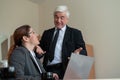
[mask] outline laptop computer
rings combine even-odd
[[[84,79],[88,79],[90,71],[94,61],[94,58],[93,57],[81,55],[72,53],[71,57],[66,70],[63,80],[77,80]]]

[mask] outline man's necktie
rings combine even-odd
[[[54,58],[54,53],[56,44],[59,34],[60,29],[57,29],[57,30],[51,43],[49,50],[50,54],[49,52],[50,56],[49,54],[49,59],[51,62]]]

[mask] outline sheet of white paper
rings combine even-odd
[[[89,74],[94,61],[94,58],[93,57],[81,55],[72,53],[70,60],[68,64],[68,66],[65,73],[64,78],[63,80],[78,79],[88,79]]]

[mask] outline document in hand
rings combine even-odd
[[[71,57],[69,62],[65,73],[64,78],[63,80],[78,79],[88,79],[90,71],[94,61],[93,57],[81,55],[72,53]]]

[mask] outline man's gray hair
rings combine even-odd
[[[62,5],[58,6],[57,6],[54,12],[54,16],[56,12],[66,12],[67,17],[69,18],[70,14],[67,7],[68,6]]]

